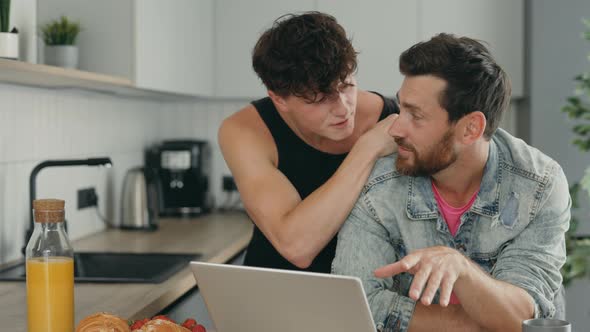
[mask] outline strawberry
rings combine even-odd
[[[134,330],[139,329],[149,321],[148,317],[147,319],[146,317],[145,319],[134,321],[132,325],[130,327],[131,330]]]
[[[198,324],[192,328],[191,332],[206,332],[206,328],[202,325],[200,324]]]
[[[162,320],[166,320],[171,322],[176,323],[175,321],[164,315],[159,315],[152,317],[152,320],[160,319]]]
[[[197,325],[197,321],[191,318],[187,318],[182,324],[182,326],[190,330],[195,326]]]

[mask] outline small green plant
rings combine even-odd
[[[590,151],[590,72],[585,72],[575,77],[576,85],[575,95],[568,98],[567,103],[562,109],[571,119],[575,119],[577,123],[571,128],[576,136],[573,142],[582,152],[586,152]],[[564,279],[564,285],[568,285],[574,279],[583,277],[590,274],[590,236],[578,236],[576,233],[578,222],[577,218],[572,214],[570,228],[566,234],[566,240],[567,258],[564,266],[561,271]],[[580,189],[584,190],[588,195],[590,192],[590,168],[589,166],[580,182],[572,185],[570,192],[572,199],[572,209],[578,208],[578,196]],[[590,20],[583,20],[586,26],[586,30],[583,35],[584,39],[590,42]],[[590,54],[588,58],[590,62]]]
[[[78,35],[81,30],[80,22],[74,22],[70,21],[67,17],[61,15],[61,18],[49,22],[41,27],[42,37],[46,45],[50,46],[59,45],[73,45],[75,42]]]
[[[0,32],[8,33],[10,27],[9,23],[10,15],[10,5],[11,1],[9,0],[0,0]]]

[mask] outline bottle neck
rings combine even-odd
[[[64,231],[65,233],[64,222],[35,222],[35,230],[40,229],[38,230],[45,231]]]
[[[26,258],[47,257],[57,256],[64,257],[73,257],[73,251],[66,232],[64,222],[35,222],[35,228],[26,248]]]

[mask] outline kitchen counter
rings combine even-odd
[[[161,220],[159,229],[155,232],[133,231],[124,231],[116,229],[110,229],[73,241],[74,250],[78,252],[88,251],[152,253],[203,253],[202,261],[217,263],[225,263],[246,248],[252,233],[252,224],[245,213],[233,213],[214,214],[192,219],[167,219]],[[159,312],[194,287],[196,282],[188,266],[160,284],[102,284],[80,283],[75,285],[75,318],[76,324],[86,316],[99,311],[106,311],[128,319],[133,319],[149,317]],[[22,282],[0,282],[0,316],[4,330],[14,332],[25,332],[27,324],[26,311],[26,284]]]

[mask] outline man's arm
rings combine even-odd
[[[480,331],[479,327],[473,320],[469,318],[460,306],[452,306],[445,308],[437,305],[427,306],[418,303],[401,293],[396,281],[392,278],[377,278],[374,273],[374,269],[397,260],[397,256],[392,243],[397,240],[389,237],[389,233],[378,218],[371,212],[365,196],[361,196],[339,233],[336,255],[333,264],[333,273],[338,274],[355,276],[361,279],[370,305],[373,318],[379,330],[384,332],[413,331]]]
[[[396,262],[375,269],[375,276],[379,278],[390,278],[405,272],[414,275],[408,294],[410,299],[418,302],[414,314],[409,323],[408,330],[413,332],[438,330],[443,331],[482,331],[487,330],[471,317],[470,317],[464,308],[465,304],[448,306],[453,288],[461,277],[471,268],[479,268],[471,265],[470,260],[454,249],[447,247],[437,246],[416,250]],[[432,305],[436,293],[440,289],[439,305]]]
[[[529,316],[546,318],[553,317],[555,310],[553,302],[554,298],[562,284],[562,278],[560,270],[566,260],[565,239],[565,233],[569,227],[571,202],[567,180],[560,166],[555,163],[553,169],[548,175],[549,183],[539,186],[544,188],[542,197],[533,208],[537,211],[525,229],[502,250],[492,271],[493,278],[505,285],[514,285],[520,290],[520,294],[527,293],[534,309]],[[514,307],[509,297],[490,297],[490,306],[495,303],[499,306],[509,304],[507,308]],[[487,315],[478,310],[469,314],[476,319],[483,321]],[[476,305],[473,309],[478,309]]]
[[[219,131],[219,143],[224,157],[233,175],[248,214],[281,255],[295,265],[302,268],[309,266],[317,255],[337,232],[356,200],[377,158],[382,154],[391,153],[396,144],[386,131],[394,121],[395,116],[391,116],[377,124],[373,129],[361,137],[333,176],[323,185],[302,201],[297,191],[290,182],[277,168],[276,146],[271,135],[252,105],[225,120]]]
[[[538,212],[523,231],[502,250],[492,271],[492,278],[476,268],[455,286],[455,291],[470,317],[493,330],[511,331],[520,331],[522,320],[537,317],[552,317],[555,312],[553,301],[562,281],[560,270],[565,261],[565,233],[569,227],[571,201],[567,181],[560,167],[556,163],[552,172],[548,177],[550,179],[536,208]]]
[[[468,315],[477,322],[491,331],[520,331],[522,321],[533,317],[534,313],[534,303],[533,299],[525,290],[506,282],[494,279],[479,268],[475,263],[471,262],[473,266],[465,276],[461,277],[455,285],[454,291]]]
[[[430,306],[438,289],[440,289],[439,303],[444,307],[448,306],[452,291],[454,291],[466,313],[471,320],[485,328],[494,331],[519,331],[522,320],[531,318],[533,314],[533,301],[527,293],[518,287],[494,279],[482,271],[479,266],[453,248],[439,246],[416,250],[397,262],[380,268],[375,271],[377,277],[388,277],[397,275],[401,273],[411,273],[414,277],[409,292],[409,296],[416,301],[420,300],[423,305]],[[415,317],[414,321],[422,326],[437,327],[421,321],[421,318]]]
[[[479,326],[474,320],[469,317],[461,305],[452,305],[445,307],[438,305],[431,305],[427,306],[417,302],[415,311],[409,326],[409,332],[418,332],[422,331],[426,332],[431,331],[456,331],[480,332],[487,331]]]

